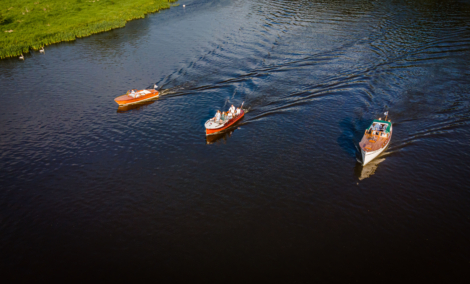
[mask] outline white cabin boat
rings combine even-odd
[[[388,146],[391,140],[393,130],[391,121],[387,120],[375,119],[371,124],[368,129],[366,129],[365,133],[359,145],[361,149],[362,159],[363,166],[365,165],[381,154]]]

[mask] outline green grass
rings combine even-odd
[[[44,46],[64,41],[68,41],[117,28],[123,27],[127,21],[139,18],[144,18],[145,14],[169,8],[172,3],[178,0],[0,0],[0,59],[9,57],[18,56],[23,53],[28,53],[31,49],[37,50]]]

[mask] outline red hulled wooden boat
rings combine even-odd
[[[240,114],[237,115],[229,120],[224,121],[224,120],[215,121],[215,119],[209,119],[205,124],[206,131],[206,135],[209,135],[218,133],[230,127],[240,120],[244,115],[244,113],[243,109],[240,109]]]
[[[159,94],[160,93],[156,90],[152,89],[148,89],[144,90],[135,90],[129,91],[124,95],[115,98],[116,103],[120,104],[119,105],[119,106],[123,106],[142,102],[157,98],[158,98]]]

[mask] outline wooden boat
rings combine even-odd
[[[142,102],[157,98],[158,98],[159,94],[160,93],[156,90],[152,89],[148,89],[144,90],[133,90],[129,91],[124,95],[115,98],[116,103],[120,104],[119,105],[119,106],[123,106]]]
[[[206,135],[210,135],[218,133],[230,127],[240,120],[244,115],[244,113],[243,109],[240,109],[240,114],[239,114],[229,120],[222,121],[224,120],[215,121],[215,119],[209,119],[205,124],[206,131]]]
[[[381,120],[381,118],[374,120],[369,127],[365,131],[365,133],[359,145],[361,149],[362,157],[362,161],[363,165],[365,165],[375,158],[386,149],[389,144],[391,140],[392,134],[392,124],[386,117],[385,120]],[[385,114],[388,115],[388,113]]]

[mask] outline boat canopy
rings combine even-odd
[[[379,120],[375,119],[371,124],[368,129],[370,129],[373,125],[375,123],[385,124],[387,126],[385,130],[385,133],[390,133],[391,126],[391,122],[386,121],[382,120]]]

